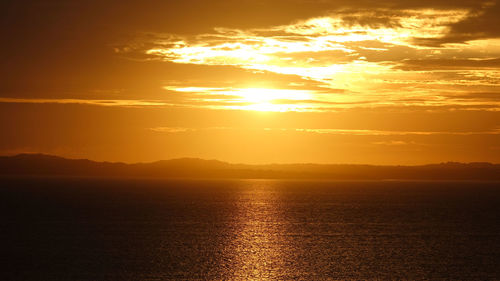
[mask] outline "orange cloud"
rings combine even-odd
[[[500,74],[498,60],[500,56],[500,41],[495,39],[474,40],[463,43],[445,43],[434,46],[418,43],[423,40],[446,38],[453,25],[473,16],[474,11],[462,8],[446,10],[428,9],[403,9],[399,10],[379,9],[372,11],[339,10],[336,14],[299,21],[291,24],[251,29],[240,29],[218,28],[212,33],[193,36],[166,36],[152,43],[156,45],[144,51],[151,57],[174,63],[216,66],[225,65],[260,72],[266,72],[299,77],[305,81],[316,81],[325,91],[310,91],[308,100],[314,101],[301,106],[289,104],[270,105],[264,110],[285,111],[293,110],[298,111],[324,110],[350,107],[361,104],[366,107],[385,106],[481,106],[488,105],[498,108],[500,104],[482,99],[457,100],[449,97],[451,92],[465,95],[471,91],[499,92]],[[236,109],[265,109],[263,105],[250,104],[243,106],[228,104],[217,108]],[[202,92],[207,96],[224,90],[205,87]],[[261,91],[289,91],[291,97],[282,97],[282,100],[294,100],[291,90],[285,89],[265,89]],[[195,92],[192,87],[186,86],[181,90],[169,87],[175,91]],[[344,94],[327,92],[343,90]]]

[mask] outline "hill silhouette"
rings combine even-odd
[[[83,159],[70,159],[44,154],[21,154],[14,156],[0,156],[0,175],[9,176],[71,176],[94,177],[120,177],[124,178],[133,177],[160,178],[222,178],[307,179],[367,180],[491,180],[500,181],[500,164],[495,164],[479,162],[475,163],[459,163],[453,162],[415,166],[387,166],[365,165],[329,164],[279,164],[257,165],[235,164],[214,160],[207,160],[192,158],[185,158],[159,161],[148,163],[127,164],[123,163],[99,162]]]

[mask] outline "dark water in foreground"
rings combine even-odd
[[[74,179],[28,179],[2,178],[0,182],[0,206],[1,280],[306,280],[411,279],[500,280],[500,185],[495,183],[421,182],[322,182],[250,180],[246,181],[173,181]]]

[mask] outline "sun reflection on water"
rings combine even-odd
[[[283,213],[280,204],[279,193],[272,191],[273,186],[264,181],[249,181],[250,186],[241,192],[237,201],[236,206],[235,223],[239,226],[235,229],[232,251],[232,280],[277,280],[287,271],[285,267],[286,254],[284,249],[283,220]]]

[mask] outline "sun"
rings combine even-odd
[[[210,108],[237,110],[266,111],[282,112],[291,111],[310,111],[314,106],[314,101],[318,99],[317,92],[313,90],[297,89],[281,89],[261,87],[235,87],[221,88],[199,87],[185,87],[165,86],[164,89],[177,92],[191,94],[191,100],[205,102],[217,102],[222,104]]]
[[[281,89],[263,88],[243,88],[241,89],[236,89],[232,94],[239,97],[238,102],[240,103],[239,107],[242,109],[258,111],[277,111],[281,112],[288,111],[295,111],[305,106],[300,102],[306,102],[312,99],[312,95],[308,91],[302,90]]]

